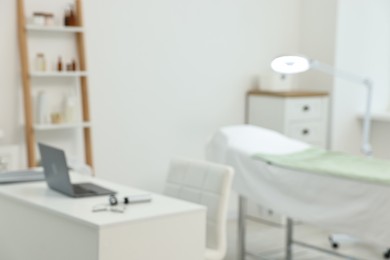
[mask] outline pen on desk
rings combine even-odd
[[[109,204],[112,206],[120,204],[118,203],[129,204],[144,203],[149,202],[152,200],[152,196],[149,194],[145,194],[126,196],[122,198],[124,199],[118,199],[118,198],[115,194],[109,196]]]
[[[152,200],[152,196],[149,194],[143,194],[141,195],[134,195],[126,197],[124,199],[125,204],[129,204],[142,203],[150,202]]]

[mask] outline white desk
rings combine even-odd
[[[0,186],[0,259],[11,260],[122,260],[155,260],[159,259],[180,260],[197,260],[204,259],[205,237],[205,219],[206,209],[201,206],[156,194],[152,194],[152,203],[136,204],[128,206],[125,213],[102,212],[94,213],[90,210],[95,205],[107,202],[107,196],[73,199],[48,189],[45,182],[30,183],[6,185]],[[149,193],[144,191],[115,184],[103,180],[72,174],[73,182],[93,182],[118,192],[118,195],[131,195]]]

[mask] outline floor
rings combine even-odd
[[[283,249],[284,245],[284,238],[285,232],[283,227],[275,227],[251,221],[247,221],[247,249],[252,253],[261,254],[263,257],[266,252],[274,251],[265,258],[257,258],[249,256],[245,260],[267,259],[284,260],[284,253]],[[384,258],[382,256],[384,251],[382,248],[371,245],[364,244],[357,242],[352,243],[344,243],[336,252],[353,256],[357,259],[372,260],[378,259],[379,260]],[[323,231],[316,228],[300,224],[294,228],[294,239],[299,240],[329,249],[331,249],[328,239],[328,232]],[[294,256],[294,260],[331,260],[344,259],[319,252],[303,248],[298,246],[293,246]],[[228,230],[228,251],[225,260],[237,260],[237,222],[232,220],[233,221],[229,221]]]

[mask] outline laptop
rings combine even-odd
[[[116,192],[94,184],[92,183],[88,183],[72,184],[70,180],[69,169],[67,165],[66,158],[64,151],[41,143],[38,143],[41,156],[42,160],[42,165],[44,169],[44,173],[46,181],[49,187],[54,190],[69,196],[77,198],[82,197],[99,196],[106,195],[115,194]]]

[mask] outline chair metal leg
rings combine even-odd
[[[285,251],[286,256],[286,260],[292,260],[293,258],[292,253],[293,235],[293,220],[290,218],[287,219],[286,236],[286,253]]]
[[[246,224],[247,204],[247,200],[244,196],[240,195],[239,197],[239,201],[238,228],[238,241],[237,248],[238,256],[238,260],[245,260],[246,252]]]

